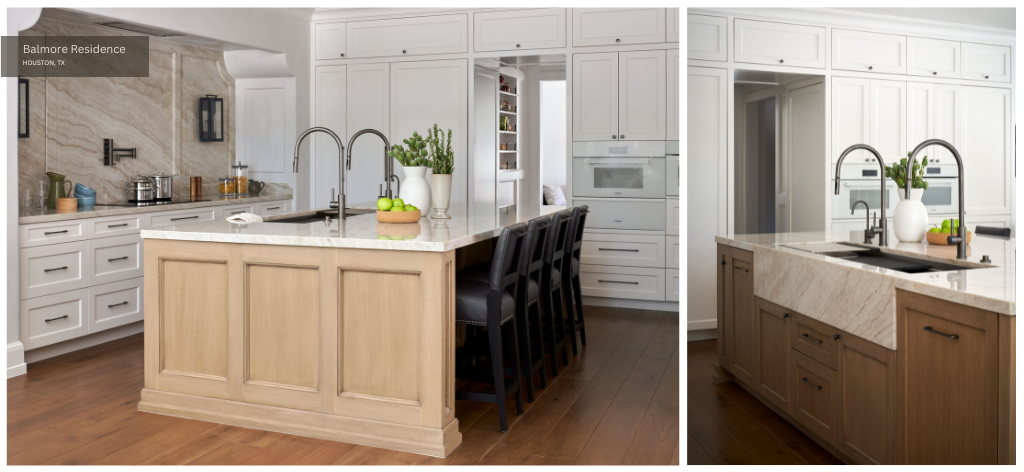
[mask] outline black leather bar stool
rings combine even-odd
[[[523,407],[520,380],[521,367],[516,323],[507,323],[514,319],[516,311],[516,295],[519,288],[519,263],[527,230],[526,223],[504,228],[500,234],[490,266],[490,276],[487,282],[457,277],[455,306],[456,322],[477,329],[487,327],[492,377],[488,377],[477,365],[456,365],[456,378],[481,382],[493,382],[495,393],[456,391],[456,399],[497,403],[501,430],[507,432],[506,398],[512,393],[515,397],[518,415],[523,413]],[[510,365],[511,379],[506,379],[503,352],[505,345],[502,339],[502,328],[506,323],[510,324],[512,340],[507,347],[511,349]]]
[[[557,350],[561,348],[563,365],[569,365],[565,346],[566,342],[566,334],[565,319],[562,306],[562,291],[563,281],[562,270],[564,265],[565,247],[570,236],[569,227],[572,217],[572,212],[568,210],[563,210],[552,215],[551,219],[552,223],[548,231],[548,239],[544,249],[544,263],[542,267],[540,292],[545,322],[547,326],[547,352],[550,356],[553,376],[558,377],[557,360]]]
[[[563,279],[562,284],[565,288],[565,296],[568,317],[566,321],[572,350],[574,356],[578,355],[576,337],[576,333],[580,333],[580,340],[583,346],[586,346],[586,341],[581,286],[579,273],[580,265],[580,256],[585,222],[589,207],[586,204],[572,209],[572,219],[569,225],[569,235],[565,247],[565,254],[562,275]]]

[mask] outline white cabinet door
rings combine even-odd
[[[907,69],[906,53],[907,47],[905,36],[863,32],[837,29],[832,29],[832,68],[866,72],[905,74]]]
[[[935,127],[934,122],[935,114],[934,84],[913,82],[907,82],[907,151],[911,151],[919,144],[924,141],[935,137]],[[929,162],[932,162],[932,155],[928,149],[918,155],[918,159],[925,155],[929,156]],[[887,165],[893,163],[886,160]]]
[[[680,81],[679,79],[681,67],[680,58],[680,51],[676,49],[667,52],[667,111],[668,112],[667,121],[666,140],[678,140],[680,128],[680,99],[679,95],[680,89]]]
[[[248,204],[246,205],[235,205],[223,207],[218,207],[217,218],[221,220],[226,219],[232,216],[244,213],[254,213],[253,204]]]
[[[871,81],[866,79],[839,77],[834,77],[832,91],[832,162],[836,162],[844,150],[855,144],[869,144],[871,110],[870,109]],[[850,153],[844,162],[856,163],[871,162],[873,155],[863,150],[857,150]]]
[[[650,268],[607,266],[580,264],[580,283],[583,296],[618,298],[661,301],[665,301],[665,268]],[[714,284],[716,277],[709,277]]]
[[[619,53],[607,53],[573,54],[573,141],[618,140],[619,102],[618,96],[619,90]]]
[[[192,210],[187,210],[169,211],[144,214],[143,229],[152,229],[169,226],[181,225],[214,220],[216,217],[217,210],[214,206]]]
[[[584,232],[580,257],[580,263],[585,264],[612,266],[643,267],[664,268],[666,264],[666,238],[662,236],[653,236],[629,234],[617,234]]]
[[[671,235],[679,235],[681,226],[681,213],[679,199],[675,197],[668,197],[666,200],[666,234]]]
[[[141,229],[143,219],[142,215],[134,214],[136,215],[123,215],[108,217],[86,219],[87,233],[90,238],[94,238],[114,236],[139,233]]]
[[[390,63],[359,64],[348,65],[346,121],[347,135],[343,138],[347,142],[353,134],[364,129],[372,129],[380,131],[391,141],[399,142],[406,137],[395,139],[390,135]],[[352,167],[346,170],[346,183],[347,201],[352,203],[375,200],[383,184],[385,188],[385,162],[391,157],[386,157],[384,141],[374,134],[362,134],[352,146]],[[394,161],[393,172],[404,182],[405,177],[401,165]],[[393,185],[392,190],[397,191],[397,186]]]
[[[965,79],[995,82],[1011,82],[1010,60],[1011,48],[1007,46],[997,46],[963,42],[961,46],[962,56],[962,67],[961,78]]]
[[[89,285],[120,281],[143,276],[143,241],[139,235],[133,234],[129,235],[89,240],[87,246],[89,251],[88,260],[92,262],[89,266]]]
[[[318,60],[345,58],[346,34],[346,23],[320,23],[314,25],[315,39],[315,58]]]
[[[962,126],[963,108],[961,87],[958,85],[934,84],[934,131],[933,138],[945,140],[959,150],[962,150]],[[930,162],[938,164],[955,164],[955,160],[951,152],[940,146],[933,146],[927,150]],[[921,141],[910,141],[912,147]]]
[[[680,36],[680,24],[679,20],[680,12],[680,8],[668,8],[666,11],[666,42],[673,43],[678,43]]]
[[[687,90],[687,151],[685,155],[687,170],[687,308],[688,320],[713,322],[717,318],[716,301],[716,244],[713,237],[717,234],[725,234],[727,230],[727,174],[727,100],[732,91],[728,84],[728,71],[724,69],[696,67],[688,67]]]
[[[680,273],[678,269],[666,269],[666,301],[674,301],[678,302],[680,298]]]
[[[897,162],[901,158],[906,157],[907,150],[906,113],[906,82],[898,81],[871,80],[870,109],[871,122],[869,139],[869,144],[875,148],[887,163]]]
[[[441,130],[451,129],[453,133],[452,147],[454,155],[454,170],[451,199],[451,203],[465,203],[467,199],[467,142],[468,118],[467,114],[468,78],[467,59],[392,63],[390,71],[390,134],[396,143],[411,136],[414,130],[425,136],[427,129],[436,123]]]
[[[74,242],[38,247],[20,249],[19,278],[20,297],[22,300],[86,287],[90,285],[91,266],[86,241]]]
[[[346,90],[347,86],[346,65],[320,66],[315,68],[314,126],[329,128],[343,140],[348,136],[346,122]],[[334,189],[336,194],[341,191],[339,179],[339,150],[336,142],[327,133],[316,133],[311,136],[312,146],[310,153],[313,157],[313,190],[312,209],[328,208],[331,200],[331,190]]]
[[[573,46],[587,46],[652,43],[664,43],[666,38],[665,29],[666,25],[664,8],[573,8]]]
[[[618,120],[619,140],[649,140],[662,141],[666,139],[666,51],[640,51],[619,53],[618,63],[619,67],[618,80],[619,115]]]
[[[19,229],[19,246],[24,248],[76,241],[85,239],[89,237],[87,220],[74,220],[70,221],[61,221],[21,225]]]
[[[687,37],[688,59],[695,59],[717,61],[727,61],[727,18],[700,15],[688,14]]]
[[[961,42],[953,41],[909,37],[907,44],[908,57],[907,74],[930,77],[960,78],[960,54]]]
[[[88,289],[69,291],[23,301],[19,304],[20,314],[20,338],[26,350],[32,349],[83,336],[88,334],[89,305],[88,300]]]
[[[144,320],[144,277],[132,279],[95,286],[89,288],[89,311],[91,315],[87,324],[89,333],[92,333]]]
[[[741,62],[817,68],[825,68],[825,27],[820,27],[735,19],[735,49],[734,61]]]
[[[474,12],[474,48],[476,52],[491,51],[550,48],[561,48],[566,46],[566,8],[549,8],[547,9],[519,10],[495,12]]]
[[[383,20],[360,21],[347,23],[347,53],[350,58],[464,53],[468,53],[468,41],[467,14],[445,15]]]
[[[291,202],[287,200],[281,201],[261,203],[257,205],[255,210],[258,215],[263,216],[269,216],[291,212]]]
[[[963,100],[963,145],[958,149],[964,161],[965,197],[964,202],[966,210],[971,217],[979,215],[1010,214],[1013,170],[1011,157],[1013,153],[1010,90],[997,88],[962,86]]]

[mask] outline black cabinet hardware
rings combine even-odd
[[[627,284],[638,285],[639,283],[640,282],[630,281],[626,281],[606,280],[598,280],[598,282],[603,283],[612,283]]]
[[[44,272],[49,272],[53,271],[64,270],[68,269],[67,265],[62,267],[56,268],[44,269]]]
[[[57,320],[69,318],[69,315],[65,315],[63,316],[50,319],[45,319],[44,322],[49,322]]]
[[[959,336],[954,334],[948,334],[940,332],[935,330],[931,327],[930,326],[926,326],[923,330],[942,336],[947,337],[950,339],[954,339],[954,340],[959,338]]]
[[[68,230],[61,230],[63,231],[45,232],[44,231],[44,235],[59,234],[64,233],[68,233]]]
[[[122,223],[124,224],[107,225],[108,228],[122,227],[126,227],[129,225],[126,223]]]
[[[193,215],[195,216],[183,217],[175,218],[171,218],[170,221],[184,220],[189,219],[196,219],[200,217],[197,215]]]
[[[122,301],[124,302],[108,305],[108,308],[111,308],[123,305],[126,305],[130,302],[126,301]]]
[[[274,210],[279,209],[282,207],[279,206],[275,207],[267,208],[267,210]]]
[[[749,270],[747,269],[742,268],[734,266],[734,269],[744,272],[749,272]]]
[[[122,256],[122,257],[108,259],[108,262],[111,262],[121,260],[126,260],[130,257],[126,256]]]
[[[836,340],[840,339],[840,333],[839,335],[838,333],[833,335],[833,339]]]
[[[822,342],[821,340],[817,340],[810,337],[806,334],[801,334],[801,337],[815,344],[822,344]]]
[[[807,378],[801,378],[801,381],[810,386],[814,389],[817,390],[819,390],[823,387],[815,385],[809,382]]]
[[[783,318],[787,318],[791,315],[788,313],[783,313]]]
[[[609,248],[598,248],[599,251],[609,251],[630,252],[639,252],[639,250],[637,249],[629,249]]]

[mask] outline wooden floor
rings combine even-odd
[[[714,384],[711,379],[716,361],[716,340],[687,343],[688,358],[687,405],[687,465],[725,464],[842,464],[841,461],[735,383]]]
[[[525,403],[525,414],[517,416],[510,400],[509,431],[501,434],[495,405],[459,400],[455,408],[464,442],[445,459],[146,413],[136,411],[143,382],[143,338],[141,334],[30,365],[27,374],[8,380],[8,464],[322,464],[679,464],[679,317],[677,313],[596,307],[586,307],[588,345],[532,403]]]

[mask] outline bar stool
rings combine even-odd
[[[568,366],[568,359],[566,351],[566,336],[565,319],[562,307],[562,292],[563,280],[562,271],[564,263],[565,247],[569,238],[569,224],[572,218],[572,212],[568,210],[563,210],[552,215],[551,219],[552,223],[548,231],[548,238],[544,250],[544,263],[542,267],[540,291],[545,323],[547,324],[547,352],[550,356],[553,377],[558,377],[557,360],[557,350],[561,349],[563,364]],[[560,332],[556,333],[556,319]]]
[[[503,354],[502,327],[514,319],[516,312],[516,295],[519,288],[519,262],[527,229],[526,223],[504,228],[499,237],[492,260],[489,280],[485,282],[464,278],[457,278],[455,307],[456,322],[477,329],[487,326],[492,378],[474,366],[461,365],[456,367],[456,378],[481,382],[493,382],[495,393],[456,391],[456,399],[497,403],[501,432],[507,432],[506,397],[514,393],[518,415],[524,413],[519,379],[521,371],[516,323],[510,323],[512,340],[508,347],[512,350],[511,363],[512,380],[506,379]]]
[[[580,256],[585,222],[589,207],[586,204],[572,209],[572,219],[568,231],[570,235],[567,239],[562,274],[563,280],[562,284],[566,287],[565,294],[568,315],[567,322],[571,346],[574,356],[578,354],[577,350],[576,333],[580,333],[580,340],[583,346],[586,346],[586,341],[580,280],[579,274],[580,264]]]

